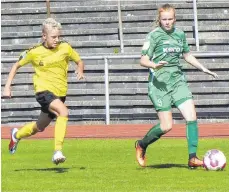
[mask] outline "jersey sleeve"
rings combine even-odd
[[[141,54],[144,55],[146,55],[150,57],[151,58],[153,57],[154,51],[156,44],[152,36],[152,33],[149,33],[146,38],[146,39],[142,48]]]
[[[79,62],[81,59],[79,54],[69,45],[69,56],[70,60],[74,61],[75,62]]]
[[[186,39],[186,37],[184,33],[183,40],[183,53],[187,53],[190,52],[190,49]]]
[[[27,64],[31,63],[32,59],[32,56],[30,51],[27,50],[23,52],[20,54],[20,56],[18,60],[19,65],[22,66],[26,65]]]

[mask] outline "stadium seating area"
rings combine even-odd
[[[121,1],[124,53],[121,53],[119,29],[118,8],[118,1],[91,0],[87,1],[51,1],[51,16],[55,18],[62,23],[63,31],[63,38],[71,43],[84,59],[86,80],[82,81],[76,81],[73,63],[71,63],[69,73],[69,89],[67,101],[70,111],[70,123],[87,124],[105,124],[105,108],[104,59],[90,59],[92,56],[108,56],[109,72],[110,114],[111,123],[154,123],[157,119],[156,113],[147,95],[147,70],[139,65],[140,52],[145,36],[153,27],[157,13],[158,1]],[[229,4],[218,1],[207,2],[203,0],[199,0],[197,4],[198,10],[198,22],[200,49],[197,53],[195,41],[193,7],[192,3],[186,3],[179,1],[170,1],[177,9],[177,26],[185,31],[193,54],[206,66],[219,74],[220,80],[214,80],[210,77],[189,66],[182,60],[189,84],[193,93],[200,122],[218,122],[228,121],[229,113],[229,30]],[[33,0],[29,2],[25,0],[14,1],[10,0],[3,0],[1,10],[2,14],[1,23],[2,34],[1,45],[1,76],[3,89],[9,71],[20,52],[41,41],[41,23],[47,16],[45,0]],[[8,100],[2,98],[2,116],[1,120],[3,124],[21,123],[35,120],[39,114],[39,104],[35,101],[32,83],[33,68],[29,66],[20,69],[14,80],[12,88],[13,99]],[[174,116],[175,122],[183,122],[178,111],[174,108]],[[139,58],[126,59],[122,55],[139,55]],[[115,55],[121,58],[111,58]]]

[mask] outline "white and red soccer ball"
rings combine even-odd
[[[219,150],[215,149],[213,149],[208,151],[207,151],[205,155],[204,156],[203,161],[203,165],[206,170],[212,170],[216,171],[219,170],[223,170],[225,168],[226,164],[226,158],[223,152]]]

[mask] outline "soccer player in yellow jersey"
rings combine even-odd
[[[42,35],[43,43],[37,45],[30,49],[23,52],[17,62],[13,66],[9,74],[4,90],[3,96],[7,98],[11,98],[11,84],[19,68],[27,64],[31,64],[35,70],[35,73],[33,77],[33,81],[36,99],[41,106],[41,113],[36,122],[32,122],[25,125],[20,129],[14,128],[11,131],[11,140],[9,146],[9,150],[11,154],[15,153],[19,141],[23,138],[28,137],[44,130],[49,125],[53,118],[57,117],[55,127],[55,132],[54,136],[55,140],[55,149],[52,159],[53,163],[58,164],[64,162],[66,158],[62,152],[62,148],[66,131],[68,116],[68,110],[65,104],[64,104],[67,92],[67,73],[69,60],[74,61],[77,65],[77,79],[79,80],[84,78],[84,65],[79,55],[68,43],[60,41],[61,24],[51,18],[47,18],[43,24]]]

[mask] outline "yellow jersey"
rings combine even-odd
[[[68,66],[69,60],[76,62],[80,61],[80,57],[78,53],[66,42],[60,42],[56,48],[50,49],[46,48],[43,44],[39,44],[35,46],[30,49],[25,51],[21,54],[18,62],[21,67],[27,64],[31,63],[34,68],[35,72],[33,76],[33,81],[35,93],[41,92],[47,90],[51,92],[57,96],[66,96],[67,92],[67,78]]]

